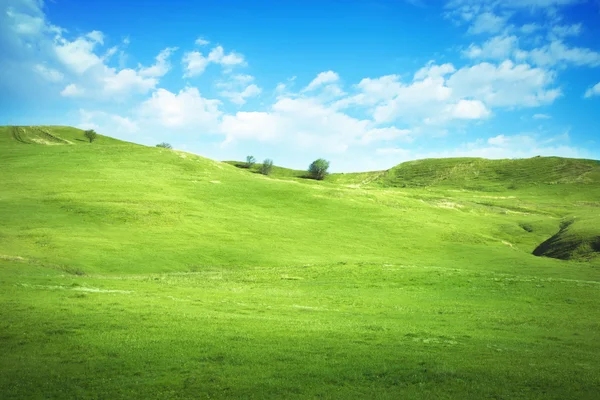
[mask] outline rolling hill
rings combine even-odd
[[[386,171],[330,175],[324,182],[302,178],[304,172],[277,167],[271,177],[181,151],[139,145],[100,135],[90,144],[81,130],[68,127],[38,126],[0,128],[0,343],[4,352],[0,362],[0,398],[315,398],[594,398],[600,385],[598,288],[600,284],[600,167],[597,161],[543,157],[521,160],[447,159],[406,162]]]

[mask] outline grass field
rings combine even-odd
[[[90,145],[79,130],[66,127],[0,127],[0,398],[257,398],[596,399],[600,390],[600,167],[598,161],[539,157],[525,160],[442,159],[404,163],[388,171],[330,175],[324,182],[303,178],[304,172],[277,167],[270,177],[184,152],[142,146],[102,136]]]

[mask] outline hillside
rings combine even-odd
[[[403,163],[389,170],[379,181],[385,187],[422,187],[439,186],[488,191],[512,190],[526,188],[531,185],[582,184],[600,185],[600,161],[551,157],[536,157],[531,159],[501,160],[492,160],[472,158],[428,159]]]
[[[185,152],[138,145],[100,135],[90,144],[79,129],[64,127],[0,127],[0,347],[0,398],[137,398],[184,399],[207,398],[419,398],[462,399],[501,398],[542,399],[595,398],[600,382],[599,340],[600,262],[598,255],[600,192],[595,161],[548,158],[524,160],[425,160],[403,164],[390,170],[350,174],[333,174],[323,181],[302,178],[299,171],[276,168],[271,177]]]
[[[521,160],[426,160],[401,164],[386,173],[334,174],[323,183],[301,178],[302,186],[288,180],[302,172],[276,167],[271,178],[187,153],[137,145],[102,136],[92,144],[85,141],[81,130],[65,127],[0,127],[4,171],[0,183],[6,189],[0,211],[7,216],[0,232],[4,236],[2,253],[69,267],[76,270],[140,271],[142,265],[144,271],[189,270],[204,265],[264,265],[359,261],[420,260],[429,263],[452,262],[426,256],[445,248],[457,255],[507,251],[502,245],[490,248],[484,244],[510,242],[528,253],[558,231],[558,222],[525,236],[511,233],[520,231],[519,224],[543,214],[564,218],[574,212],[571,205],[553,201],[557,195],[544,187],[533,193],[529,184],[520,199],[478,197],[448,193],[446,189],[467,189],[477,181],[486,188],[510,186],[513,179],[520,184],[538,179],[548,183],[549,190],[560,190],[562,199],[597,201],[598,185],[594,185],[598,168],[594,161],[548,158]],[[382,191],[355,184],[366,179],[369,186],[435,185],[437,192]],[[571,191],[570,182],[588,186],[589,190]],[[111,255],[117,249],[121,255],[117,260]],[[454,207],[458,212],[448,213],[445,207]],[[513,196],[516,189],[507,189]]]

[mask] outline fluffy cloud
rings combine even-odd
[[[210,52],[206,57],[200,51],[194,51],[185,53],[182,61],[185,70],[184,77],[194,77],[200,75],[204,72],[208,65],[212,63],[220,65],[227,70],[229,70],[233,67],[246,65],[246,63],[243,55],[232,51],[232,52],[226,54],[222,46],[217,46],[210,51]]]
[[[207,40],[202,37],[198,37],[195,41],[195,44],[199,46],[205,46],[211,43]]]
[[[393,127],[379,128],[374,125],[372,121],[354,118],[312,98],[286,98],[278,99],[271,107],[268,112],[239,112],[235,115],[225,116],[221,125],[221,132],[226,135],[226,142],[249,139],[283,141],[291,145],[317,149],[327,152],[343,152],[351,145],[369,143],[377,141],[398,139],[403,140],[410,140],[410,131]]]
[[[61,82],[64,78],[64,74],[57,70],[52,68],[50,68],[43,64],[37,64],[33,66],[34,71],[36,72],[48,81],[53,82]]]
[[[180,128],[201,129],[198,133],[214,131],[218,124],[222,113],[219,109],[221,102],[218,100],[213,100],[202,97],[198,89],[189,87],[182,90],[178,93],[173,93],[165,89],[159,89],[155,91],[149,99],[143,102],[138,111],[138,113],[142,119],[155,121],[163,126],[171,128]]]
[[[57,38],[54,50],[59,61],[66,67],[77,74],[81,75],[94,66],[102,66],[102,59],[96,55],[94,51],[98,44],[102,44],[102,35],[95,31],[87,35],[81,36],[74,40],[70,41],[61,37]]]
[[[465,67],[459,70],[449,78],[447,84],[458,98],[472,98],[480,100],[490,107],[513,107],[517,106],[532,107],[551,103],[562,94],[559,88],[550,88],[555,78],[553,73],[538,68],[534,68],[527,64],[521,64],[517,65],[510,61],[506,61],[496,66],[489,63],[482,63],[469,67]]]
[[[506,23],[506,18],[498,16],[491,12],[483,12],[475,17],[474,21],[469,29],[469,33],[475,34],[488,33],[497,33],[501,31],[504,27]]]
[[[596,96],[600,96],[600,82],[599,82],[590,88],[586,91],[584,97],[586,98],[590,98]]]
[[[262,89],[253,83],[254,77],[250,75],[234,75],[227,81],[217,83],[217,87],[221,88],[220,95],[228,99],[233,103],[239,105],[245,104],[248,98],[257,97],[262,91]]]
[[[534,63],[541,66],[553,66],[557,64],[594,67],[600,66],[600,53],[587,48],[575,47],[569,47],[559,40],[555,40],[550,43],[542,47],[531,50],[528,54],[529,59]]]
[[[81,88],[79,87],[75,84],[70,84],[64,88],[61,92],[60,94],[63,96],[68,97],[78,97],[84,95],[85,91]]]
[[[339,81],[339,75],[335,72],[330,70],[330,71],[323,72],[319,73],[315,79],[309,83],[309,85],[302,91],[308,92],[316,89],[324,85],[335,83]]]
[[[518,38],[512,34],[511,36],[496,36],[484,42],[481,46],[473,44],[470,45],[468,49],[462,53],[467,57],[473,59],[481,59],[504,60],[510,58],[517,48]]]
[[[155,58],[156,62],[154,65],[145,68],[140,65],[139,74],[142,77],[162,77],[172,68],[169,62],[169,58],[173,52],[174,52],[178,49],[175,47],[169,47],[171,48],[166,48],[159,53]]]
[[[429,77],[434,78],[443,77],[456,71],[455,67],[452,64],[448,63],[440,65],[436,65],[432,60],[427,65],[416,72],[413,79],[416,80],[421,80]]]

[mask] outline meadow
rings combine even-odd
[[[541,157],[523,160],[446,159],[406,162],[387,171],[329,175],[323,182],[304,178],[305,172],[276,167],[270,177],[257,173],[259,165],[249,170],[176,150],[142,146],[102,136],[90,144],[80,130],[67,127],[0,127],[0,398],[158,398],[221,398],[596,399],[600,392],[600,167],[599,161]]]

